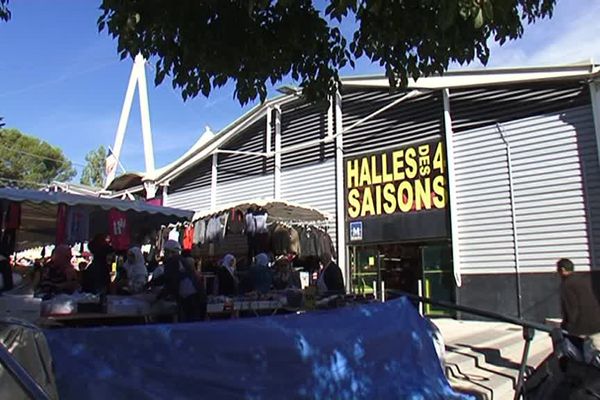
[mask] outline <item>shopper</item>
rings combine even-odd
[[[97,235],[88,246],[93,256],[92,263],[83,271],[82,278],[82,291],[97,294],[107,294],[110,292],[111,280],[111,267],[115,257],[115,251],[108,242],[106,235]]]
[[[574,272],[574,263],[570,260],[564,258],[557,261],[557,271],[562,280],[560,290],[561,304],[563,321],[562,328],[568,331],[570,334],[584,338],[586,342],[586,347],[592,350],[600,351],[600,303],[598,297],[593,288],[590,274],[578,273]],[[589,363],[593,355],[588,350],[586,358]]]
[[[227,254],[223,259],[219,268],[217,272],[218,286],[218,294],[224,296],[233,296],[239,294],[239,281],[236,275],[237,259],[231,254]]]
[[[143,255],[139,247],[131,247],[127,253],[127,258],[123,266],[126,275],[126,279],[123,281],[124,287],[130,293],[139,293],[143,292],[148,281],[148,273]]]
[[[273,280],[273,276],[272,272],[269,267],[269,256],[264,253],[259,253],[255,258],[254,263],[250,269],[249,274],[252,285],[252,290],[260,293],[264,293],[268,292],[271,288]]]
[[[278,290],[293,289],[300,289],[301,285],[299,273],[293,268],[291,263],[288,258],[284,257],[275,262],[274,272],[273,277],[273,285],[274,289]]]
[[[321,262],[322,268],[317,281],[317,287],[320,295],[333,294],[345,294],[345,287],[342,272],[338,265],[334,262],[333,262],[331,253],[326,252],[321,255]]]
[[[177,241],[169,240],[164,244],[164,273],[153,282],[156,284],[163,284],[163,288],[159,294],[157,299],[170,298],[176,301],[178,306],[178,312],[180,321],[185,322],[203,320],[206,312],[206,302],[204,298],[202,287],[190,262],[181,257],[181,246]]]
[[[204,320],[206,316],[207,302],[206,289],[196,270],[194,258],[190,256],[182,258],[182,263],[184,268],[182,280],[180,282],[180,300],[182,312],[181,314],[185,321],[200,321]]]

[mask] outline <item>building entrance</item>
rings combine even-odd
[[[352,291],[357,294],[372,295],[378,299],[398,297],[398,291],[421,295],[437,300],[454,301],[454,285],[452,271],[452,257],[450,244],[446,242],[427,242],[425,243],[397,243],[350,247],[350,263],[352,275]],[[428,315],[449,315],[443,309],[428,305],[423,305],[421,311]]]

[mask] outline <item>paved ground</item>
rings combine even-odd
[[[517,378],[525,341],[522,338],[522,330],[519,326],[496,322],[466,321],[459,321],[451,319],[435,319],[433,321],[441,331],[446,345],[446,352],[445,359],[447,376],[454,387],[476,394],[479,399],[512,399],[514,395],[514,385]],[[552,343],[547,333],[541,332],[536,332],[528,358],[528,366],[535,367],[543,361],[550,353],[552,349]]]

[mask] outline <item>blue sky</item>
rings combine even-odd
[[[0,116],[4,116],[7,127],[14,127],[61,147],[80,171],[86,153],[102,144],[112,146],[132,64],[130,60],[120,61],[116,51],[116,43],[105,33],[97,33],[98,0],[11,0],[10,7],[13,14],[10,23],[0,23]],[[554,17],[527,28],[523,39],[501,47],[493,46],[489,66],[541,65],[571,63],[591,58],[600,61],[600,23],[600,0],[558,0]],[[252,105],[242,108],[234,98],[231,85],[213,92],[208,100],[202,96],[184,102],[167,80],[159,87],[153,87],[153,71],[147,68],[150,111],[157,167],[167,164],[186,151],[199,137],[207,125],[216,132],[244,113]],[[136,98],[130,117],[121,161],[128,170],[143,170],[144,164],[138,103]],[[381,73],[380,67],[361,61],[356,70],[343,71],[345,75]],[[481,67],[475,64],[468,68]]]

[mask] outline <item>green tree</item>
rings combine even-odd
[[[62,150],[39,139],[22,133],[15,129],[0,129],[0,152],[2,156],[0,160],[0,187],[13,186],[24,188],[38,188],[43,185],[49,184],[53,181],[69,181],[77,174],[71,163],[62,152]]]
[[[140,53],[147,59],[156,59],[155,83],[160,84],[168,74],[175,88],[180,88],[184,99],[201,94],[208,96],[213,89],[223,86],[230,80],[235,83],[235,95],[242,105],[257,98],[266,99],[268,83],[275,84],[289,75],[300,84],[308,98],[321,99],[335,88],[339,70],[363,57],[381,65],[393,88],[406,85],[409,77],[416,78],[446,71],[451,62],[468,63],[476,59],[486,64],[490,53],[489,42],[503,43],[523,36],[524,25],[552,15],[556,0],[329,0],[322,2],[307,0],[227,0],[211,1],[189,0],[102,0],[98,27],[118,39],[118,51],[123,59]],[[320,10],[314,3],[324,4]]]
[[[98,149],[90,151],[85,157],[86,165],[83,170],[80,182],[85,185],[96,187],[103,187],[106,179],[105,164],[107,153],[104,146],[100,146]]]

